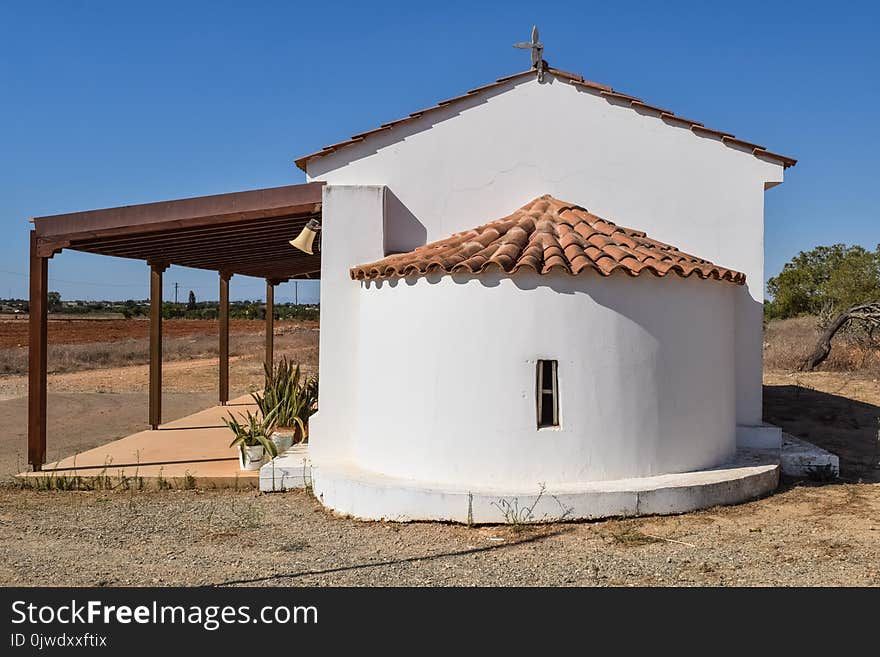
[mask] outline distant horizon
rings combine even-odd
[[[52,260],[50,260],[49,273],[49,291],[58,291],[64,300],[99,301],[125,301],[130,299],[139,300],[149,299],[149,282],[124,284],[112,283],[84,282],[61,280],[52,276]],[[210,287],[206,282],[199,280],[196,285],[191,287],[174,278],[174,272],[181,272],[185,276],[194,270],[181,267],[171,267],[164,273],[163,301],[173,301],[174,287],[175,282],[179,284],[178,300],[185,303],[190,290],[195,292],[198,300],[219,301],[219,290],[215,289],[213,293],[218,295],[215,299],[199,296],[210,294]],[[275,292],[275,303],[281,303],[287,298],[292,303],[296,295],[302,304],[320,302],[319,280],[300,280],[298,296],[293,292],[294,281],[290,281],[276,285]],[[251,277],[233,276],[230,282],[230,301],[265,300],[265,282]],[[120,294],[116,296],[90,296],[87,291],[78,293],[69,291],[79,285],[97,286],[101,287],[112,286],[143,290],[146,294],[143,296]],[[8,285],[5,290],[0,287],[0,299],[28,299],[27,286],[23,296],[10,295],[14,288]],[[27,275],[19,272],[6,272],[0,268],[0,277],[4,274],[19,276],[27,278]],[[236,288],[245,288],[253,292],[249,294],[237,293]],[[110,263],[111,258],[103,258]]]
[[[62,302],[91,303],[105,303],[122,304],[132,300],[137,303],[150,304],[150,299],[112,299],[108,298],[102,299],[92,299],[62,298]],[[249,298],[247,299],[230,299],[230,304],[253,303],[265,303],[265,299],[259,299]],[[25,297],[0,297],[0,303],[7,302],[29,302],[29,299]],[[206,299],[196,301],[200,304],[219,304],[219,299]],[[275,305],[294,305],[294,299],[286,302],[279,300],[276,296],[274,301]],[[163,299],[163,303],[176,303],[179,305],[187,305],[187,300],[180,300],[176,302],[172,299]],[[299,301],[297,305],[310,306],[319,306],[320,303],[307,302]]]
[[[151,301],[148,297],[88,298],[65,297],[61,295],[61,302],[106,303],[123,303],[130,301],[147,304]],[[265,303],[265,297],[251,297],[233,298],[230,294],[230,303]],[[277,288],[274,300],[275,305],[294,304],[296,298],[292,295],[285,301],[285,295],[278,295]],[[0,302],[28,302],[30,298],[26,296],[12,297],[0,297]],[[197,303],[219,304],[219,298],[197,298]],[[320,301],[305,301],[301,298],[296,302],[300,305],[320,305]],[[179,298],[176,303],[180,305],[185,305],[189,302],[187,298]],[[163,303],[175,303],[174,298],[163,298]],[[49,293],[58,291],[50,288]]]

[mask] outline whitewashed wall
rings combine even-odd
[[[716,263],[745,272],[749,283],[735,292],[737,421],[748,426],[761,421],[761,318],[763,295],[763,196],[765,187],[782,181],[783,168],[661,120],[546,76],[544,85],[529,77],[404,125],[308,163],[309,180],[324,180],[333,185],[387,185],[394,201],[386,205],[385,234],[375,237],[389,250],[404,250],[501,217],[536,197],[547,193],[582,206],[616,223],[647,231],[651,236]],[[355,283],[341,280],[322,270],[322,304]],[[325,223],[350,221],[325,208]],[[361,264],[355,258],[344,265]]]
[[[383,227],[386,190],[380,186],[325,186],[323,192],[323,216],[321,240],[321,285],[319,361],[319,411],[310,420],[310,457],[317,461],[345,459],[350,454],[352,438],[358,429],[353,409],[358,408],[358,390],[355,381],[361,343],[358,325],[360,292],[358,284],[350,280],[349,273],[350,262],[377,260],[383,256]]]
[[[514,277],[446,278],[364,284],[361,290],[357,378],[358,406],[348,410],[357,431],[350,460],[362,468],[410,479],[460,485],[537,489],[539,483],[554,484],[614,479],[683,471],[718,465],[735,451],[734,285],[694,279],[588,275],[582,276],[525,274]],[[558,359],[560,428],[536,429],[536,359]]]

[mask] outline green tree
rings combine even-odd
[[[196,297],[194,291],[190,290],[189,292],[187,306],[187,311],[192,311],[196,310]]]
[[[880,244],[874,253],[865,250],[860,247],[852,247],[850,253],[831,274],[825,289],[826,302],[836,310],[842,311],[854,305],[869,302],[880,300]]]
[[[55,291],[49,291],[47,294],[47,310],[50,312],[58,312],[61,308],[61,296],[59,292]]]
[[[836,244],[831,246],[819,246],[809,251],[801,252],[785,265],[779,275],[768,280],[767,289],[774,300],[764,307],[769,318],[784,318],[807,314],[817,314],[825,308],[840,312],[852,305],[880,299],[880,244],[873,253],[857,245]]]
[[[175,319],[182,318],[186,311],[178,305],[172,302],[162,302],[162,315],[163,319]]]

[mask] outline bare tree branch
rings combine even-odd
[[[836,317],[828,326],[812,352],[802,363],[799,368],[800,371],[812,371],[822,363],[830,355],[833,337],[850,321],[861,321],[866,323],[871,330],[880,327],[880,301],[863,304],[859,304],[851,307]]]

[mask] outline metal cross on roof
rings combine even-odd
[[[513,44],[513,47],[521,49],[531,49],[531,57],[532,67],[537,69],[539,82],[543,76],[543,44],[538,41],[539,35],[537,25],[533,25],[530,42],[520,42]]]

